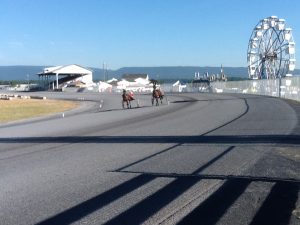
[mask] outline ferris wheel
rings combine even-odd
[[[249,78],[254,79],[273,79],[283,77],[292,72],[295,68],[295,43],[293,39],[292,33],[292,29],[287,27],[284,19],[280,19],[276,16],[272,16],[267,18],[263,19],[257,24],[252,33],[249,41],[248,48],[247,56],[248,66],[248,70]]]

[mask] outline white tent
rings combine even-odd
[[[123,79],[117,83],[117,89],[125,89],[129,86],[130,82],[127,81]]]
[[[173,88],[175,86],[180,86],[181,84],[179,80],[173,84]]]
[[[98,88],[99,92],[111,91],[112,87],[112,85],[111,85],[106,82],[104,82],[100,81],[99,84]]]
[[[137,84],[144,85],[149,85],[150,83],[149,78],[148,80],[148,75],[146,79],[142,78],[139,78],[135,79],[135,83]]]
[[[186,85],[182,85],[180,81],[179,80],[172,85],[173,86],[172,89],[173,92],[182,92],[186,87]]]
[[[112,79],[105,81],[108,83],[116,82],[119,81],[115,78],[112,78]]]

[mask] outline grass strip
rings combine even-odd
[[[48,100],[30,99],[14,99],[12,100],[0,100],[0,123],[15,121],[25,119],[32,118],[40,116],[49,115],[70,110],[78,106],[78,103],[70,101],[56,100],[52,100],[46,99]]]

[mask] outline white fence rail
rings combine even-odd
[[[211,83],[212,88],[213,92],[218,92],[215,90],[221,90],[225,93],[243,93],[252,94],[265,95],[290,99],[296,100],[300,101],[300,76],[295,76],[293,77],[286,77],[281,79],[273,80],[253,80],[241,81],[221,82],[217,82]]]

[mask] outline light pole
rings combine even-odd
[[[106,66],[107,66],[105,62],[103,62],[103,80],[105,83],[106,79]]]
[[[27,89],[29,92],[30,87],[29,89],[29,74],[27,74]]]

